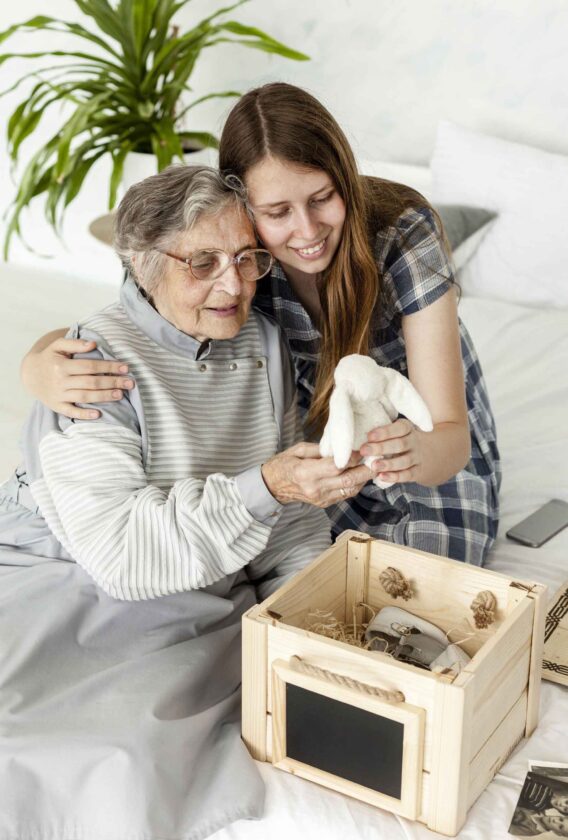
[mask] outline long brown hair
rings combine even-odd
[[[324,274],[319,293],[323,314],[321,330],[322,338],[313,397],[306,423],[311,434],[320,434],[327,419],[329,397],[333,387],[333,375],[336,365],[343,356],[354,353],[368,355],[370,348],[371,321],[380,296],[381,282],[371,243],[379,228],[394,221],[407,206],[428,203],[410,188],[374,179],[363,178],[358,173],[353,152],[343,132],[333,117],[317,99],[302,89],[285,83],[270,83],[250,91],[241,98],[229,114],[220,141],[220,167],[223,174],[235,174],[243,183],[249,169],[268,155],[296,164],[325,171],[332,180],[345,205],[346,213],[341,239],[333,259]]]

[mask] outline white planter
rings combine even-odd
[[[122,184],[123,194],[131,186],[147,177],[157,173],[157,163],[156,158],[153,154],[134,152],[130,152],[125,159],[122,180]],[[197,151],[188,153],[184,157],[185,162],[189,165],[195,165],[202,164],[215,167],[218,163],[218,154],[216,149],[206,148]]]

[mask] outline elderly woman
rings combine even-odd
[[[298,502],[279,504],[263,482],[263,466],[300,438],[291,364],[277,325],[250,308],[257,280],[271,270],[272,256],[259,248],[239,196],[211,168],[173,167],[131,188],[119,206],[115,246],[130,274],[117,303],[80,322],[73,335],[97,346],[90,356],[126,360],[137,385],[121,402],[106,404],[97,422],[73,422],[37,403],[24,431],[24,465],[0,491],[0,636],[4,641],[0,675],[4,699],[0,711],[0,782],[4,803],[0,824],[1,836],[68,837],[203,837],[235,819],[261,815],[263,786],[239,738],[240,618],[245,610],[322,551],[329,542],[329,524],[323,510]]]

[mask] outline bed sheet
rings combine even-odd
[[[568,311],[530,308],[478,298],[464,298],[460,303],[460,315],[471,334],[480,357],[497,422],[498,439],[503,462],[503,483],[501,497],[501,523],[498,537],[486,567],[505,574],[547,584],[551,595],[568,576],[568,528],[539,549],[526,548],[506,539],[505,531],[553,496],[568,501]],[[214,840],[286,840],[297,835],[315,840],[432,840],[443,837],[416,823],[412,823],[263,764],[258,765],[266,786],[265,810],[261,821],[240,821],[212,836]],[[510,837],[507,830],[530,759],[568,762],[568,689],[544,681],[542,687],[540,724],[531,738],[521,742],[490,785],[473,806],[459,837],[465,840],[503,840]]]
[[[480,357],[497,423],[498,441],[502,457],[503,477],[499,534],[486,566],[507,575],[532,578],[555,591],[568,576],[568,528],[539,549],[525,547],[507,539],[505,533],[513,525],[552,498],[561,498],[568,502],[568,309],[540,309],[476,298],[464,298],[460,305],[460,314],[471,334]]]

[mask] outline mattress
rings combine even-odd
[[[478,298],[464,298],[460,303],[460,315],[471,334],[479,354],[497,422],[498,440],[503,462],[500,531],[487,565],[491,570],[547,584],[550,597],[568,576],[568,528],[538,549],[524,547],[506,539],[505,531],[551,498],[568,499],[568,311],[530,308]],[[326,840],[432,840],[441,836],[423,827],[263,764],[258,765],[266,786],[265,814],[259,821],[240,821],[212,836],[216,840],[287,840],[295,836]],[[483,794],[477,799],[459,836],[465,840],[500,840],[510,837],[507,831],[528,765],[528,758],[568,763],[568,689],[544,681],[542,688],[540,725],[530,739],[522,741]]]
[[[478,350],[495,413],[503,468],[500,533],[488,562],[489,569],[547,584],[551,594],[568,576],[568,529],[538,549],[525,548],[507,540],[504,531],[552,497],[568,498],[568,311],[536,309],[481,299],[463,298],[459,309]],[[261,763],[257,766],[267,788],[263,817],[255,821],[241,820],[211,836],[216,840],[288,840],[296,835],[314,840],[397,840],[402,837],[417,840],[440,837],[418,824],[414,824]],[[530,758],[548,761],[568,761],[568,689],[549,683],[543,683],[540,725],[530,740],[521,743],[471,810],[466,824],[459,836],[471,840],[500,840],[509,836],[507,830]],[[45,326],[45,316],[38,312],[34,323],[28,310],[16,304],[17,285],[10,286],[14,306],[4,311],[2,336],[14,359]],[[6,448],[4,454],[12,459],[22,412],[14,402],[15,372],[13,387],[8,387],[0,414]],[[50,327],[62,323],[72,315],[61,313],[59,302]],[[70,288],[66,306],[77,313],[77,291]],[[112,297],[112,290],[103,293]]]

